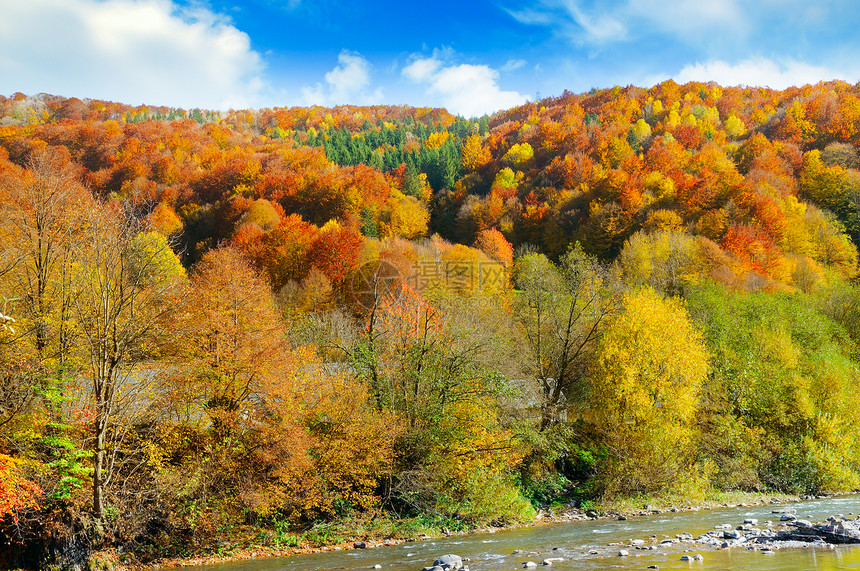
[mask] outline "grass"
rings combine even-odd
[[[781,502],[796,501],[798,496],[779,493],[766,493],[731,491],[725,492],[714,491],[701,494],[700,497],[692,498],[678,494],[654,495],[639,495],[630,497],[599,501],[595,502],[595,508],[602,513],[630,513],[643,510],[647,505],[649,509],[666,510],[671,508],[716,507],[743,504],[771,503],[773,499]]]

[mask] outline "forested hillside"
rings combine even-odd
[[[545,99],[477,120],[454,116],[442,109],[395,107],[284,108],[222,112],[141,107],[45,95],[0,97],[0,514],[7,564],[33,564],[61,543],[120,548],[125,559],[142,561],[215,550],[225,538],[271,547],[330,541],[329,525],[385,516],[402,526],[458,528],[529,521],[540,505],[654,495],[695,502],[716,490],[816,493],[860,488],[860,415],[853,399],[860,376],[860,292],[855,284],[860,238],[860,87],[837,82],[781,90],[667,82],[649,89],[621,87]]]

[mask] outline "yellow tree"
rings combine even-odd
[[[396,192],[388,201],[388,211],[380,223],[382,233],[387,236],[397,236],[408,239],[415,239],[425,235],[428,229],[429,213],[423,202],[412,196],[406,196]]]
[[[40,367],[50,363],[61,369],[71,346],[71,333],[68,327],[69,313],[71,247],[76,229],[81,228],[83,211],[94,208],[90,196],[77,180],[66,154],[50,147],[33,152],[24,171],[5,173],[0,184],[5,195],[0,206],[0,235],[3,239],[6,261],[17,262],[15,271],[11,273],[10,287],[21,300],[19,317],[25,319]]]
[[[98,207],[89,212],[73,253],[73,316],[87,362],[94,412],[91,437],[93,456],[93,512],[97,525],[101,528],[105,522],[106,499],[109,486],[115,483],[116,451],[128,427],[128,416],[158,369],[153,363],[159,348],[172,333],[175,296],[182,291],[181,271],[171,276],[163,273],[168,268],[181,268],[161,234],[141,235],[139,223],[118,208]]]
[[[590,374],[591,414],[608,452],[608,463],[601,477],[604,493],[650,493],[662,490],[682,471],[690,467],[692,427],[698,404],[697,393],[709,373],[708,354],[701,336],[691,324],[686,311],[678,300],[662,298],[648,287],[625,295],[622,311],[611,319],[601,340]]]
[[[490,150],[482,144],[482,138],[475,133],[465,140],[461,148],[461,159],[463,167],[468,171],[474,171],[486,165],[492,158]]]

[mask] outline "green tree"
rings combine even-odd
[[[541,254],[529,254],[516,261],[516,283],[520,293],[515,301],[514,312],[529,351],[527,372],[539,385],[541,415],[540,430],[544,431],[561,420],[568,407],[580,407],[586,394],[586,373],[606,318],[616,309],[607,268],[597,260],[587,256],[578,245],[564,256],[558,267]]]

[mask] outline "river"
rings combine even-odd
[[[650,544],[686,532],[697,536],[722,524],[741,525],[746,518],[758,518],[760,527],[769,519],[777,527],[780,516],[771,510],[794,507],[799,518],[820,521],[835,513],[855,518],[860,512],[860,495],[794,503],[680,512],[632,517],[625,521],[605,519],[554,524],[399,544],[368,549],[327,552],[283,558],[265,559],[182,568],[186,571],[351,570],[372,569],[376,564],[387,570],[419,571],[432,563],[437,556],[452,553],[468,559],[471,571],[510,571],[521,569],[526,561],[535,561],[542,570],[541,562],[548,558],[562,558],[551,566],[551,570],[644,569],[656,564],[660,569],[824,570],[860,568],[860,546],[843,546],[827,548],[780,549],[770,554],[743,548],[719,549],[697,544],[681,543],[653,550],[635,549],[630,540],[641,539]],[[681,556],[699,553],[704,557],[704,561],[682,562]],[[629,551],[630,557],[617,556],[620,549]]]

